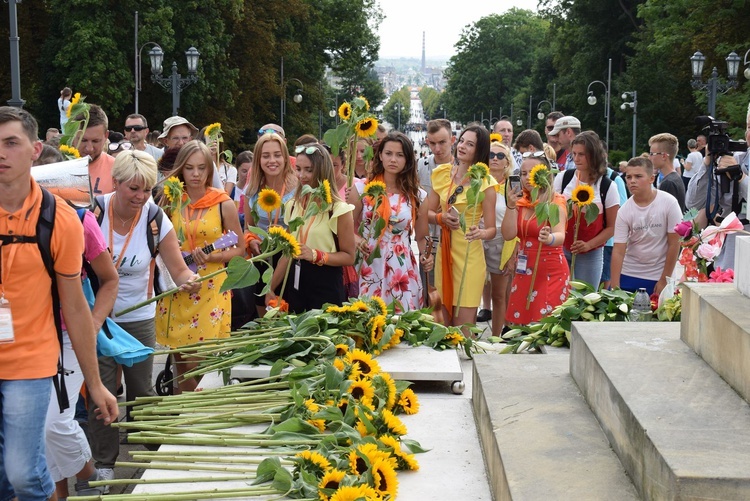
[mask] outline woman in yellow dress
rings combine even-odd
[[[179,233],[185,234],[180,249],[192,258],[196,265],[198,274],[203,276],[220,269],[235,256],[242,256],[244,251],[240,245],[208,253],[203,252],[204,247],[213,243],[228,231],[242,235],[236,206],[226,192],[211,187],[214,171],[211,153],[206,145],[195,139],[182,147],[175,161],[175,167],[168,177],[177,177],[184,185],[184,191],[191,202],[178,213],[168,214]],[[226,276],[221,274],[203,282],[200,291],[193,293],[180,292],[158,302],[156,324],[157,343],[174,348],[208,339],[229,337],[231,316],[231,292],[219,292]],[[197,362],[176,354],[175,359],[178,377],[194,368]],[[179,391],[193,391],[198,383],[195,379],[179,379]]]
[[[434,169],[432,175],[432,191],[428,196],[428,222],[441,225],[443,230],[435,268],[435,281],[442,300],[446,324],[454,326],[476,323],[476,316],[482,293],[486,268],[483,247],[477,240],[491,240],[496,234],[495,218],[496,182],[491,176],[485,178],[480,189],[485,196],[475,212],[467,202],[467,190],[470,186],[469,168],[479,162],[488,163],[490,147],[489,132],[481,125],[471,125],[463,130],[457,141],[455,165],[443,164]],[[469,250],[463,289],[459,300],[459,292],[468,245]],[[460,215],[464,216],[466,223],[466,234],[460,227]],[[484,219],[484,228],[479,228],[479,220]]]

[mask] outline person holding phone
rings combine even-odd
[[[506,145],[498,141],[493,141],[490,146],[489,161],[490,174],[499,182],[495,187],[496,194],[495,217],[496,235],[493,239],[483,242],[486,265],[486,270],[489,276],[489,280],[485,285],[485,292],[490,291],[484,298],[485,307],[491,304],[492,310],[492,335],[501,336],[508,302],[510,283],[513,275],[512,270],[514,260],[510,258],[516,243],[516,239],[505,242],[500,231],[502,222],[506,213],[506,190],[521,190],[521,183],[520,176],[512,175],[511,151]]]
[[[506,241],[516,237],[520,239],[515,275],[512,282],[510,298],[505,320],[507,324],[524,325],[540,320],[568,297],[570,273],[561,247],[565,239],[565,227],[567,219],[565,199],[553,190],[539,188],[537,202],[532,201],[531,194],[532,187],[529,179],[531,170],[540,163],[549,167],[549,160],[544,156],[537,157],[527,156],[522,162],[520,172],[522,189],[507,189],[507,215],[503,219],[501,227],[502,236]],[[552,202],[560,206],[560,220],[554,227],[550,227],[547,222],[541,225],[536,218],[535,205],[539,203]],[[532,285],[535,264],[537,266],[535,279]],[[531,302],[527,300],[531,292]],[[535,261],[539,254],[538,265]]]
[[[480,303],[485,276],[486,266],[483,247],[473,241],[494,239],[496,232],[495,222],[496,180],[491,176],[487,176],[480,187],[485,196],[476,211],[468,202],[466,193],[470,185],[469,168],[478,162],[489,163],[490,144],[489,133],[482,125],[472,124],[465,128],[460,135],[456,147],[456,163],[439,165],[432,173],[432,191],[428,196],[429,222],[442,225],[441,244],[437,254],[435,281],[442,300],[444,317],[450,326],[459,326],[476,323],[477,310]],[[465,233],[460,224],[462,215],[465,219]],[[485,228],[480,228],[479,221],[484,218]],[[464,284],[461,290],[462,277]]]

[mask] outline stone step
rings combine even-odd
[[[607,441],[605,436],[568,372],[568,353],[548,355],[479,355],[475,357],[472,396],[477,429],[484,453],[491,490],[496,501],[513,500],[636,500],[639,496]]]
[[[570,372],[600,423],[608,439],[643,499],[685,500],[750,499],[750,406],[689,347],[679,339],[679,324],[653,322],[647,323],[574,323],[571,344]]]
[[[733,284],[705,283],[687,283],[682,289],[682,318],[680,334],[682,341],[688,345],[700,356],[747,401],[750,402],[750,314],[750,297],[742,295]],[[744,237],[738,240],[748,240]]]

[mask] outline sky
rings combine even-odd
[[[454,45],[458,42],[463,28],[490,14],[500,14],[514,7],[536,11],[538,0],[514,0],[510,1],[476,0],[378,0],[384,17],[378,31],[380,38],[380,59],[405,57],[421,59],[422,49],[422,32],[425,31],[426,57],[428,61],[432,58],[447,59],[455,53]]]

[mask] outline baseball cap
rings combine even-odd
[[[581,125],[580,120],[573,116],[564,116],[555,122],[553,130],[549,132],[549,135],[553,136],[558,134],[561,130],[569,128],[576,128],[580,129]]]
[[[163,133],[157,138],[162,139],[167,137],[169,133],[170,129],[176,126],[185,125],[189,127],[192,131],[194,135],[198,130],[194,125],[189,122],[186,118],[178,116],[172,116],[163,121]]]

